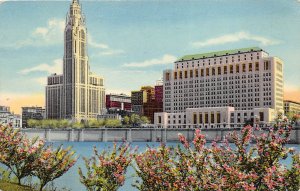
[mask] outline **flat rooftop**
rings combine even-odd
[[[239,54],[243,53],[256,52],[264,51],[264,50],[258,47],[249,47],[247,48],[235,49],[227,50],[212,52],[198,54],[186,55],[177,60],[176,62],[192,60],[201,59],[216,57],[224,56],[229,55]]]

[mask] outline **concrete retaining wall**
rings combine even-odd
[[[32,138],[37,136],[47,141],[88,141],[97,141],[104,142],[121,141],[125,140],[129,142],[171,142],[178,141],[178,134],[180,133],[186,137],[189,141],[193,140],[194,134],[195,129],[173,129],[151,128],[100,128],[98,129],[22,129],[21,132],[25,133],[28,137]],[[216,139],[223,139],[227,134],[232,132],[235,130],[240,131],[237,129],[202,129],[202,133],[206,135],[206,138],[208,142],[212,141]],[[290,138],[290,143],[300,144],[300,127],[297,127],[292,130]]]

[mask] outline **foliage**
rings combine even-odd
[[[117,127],[121,126],[121,121],[117,119],[106,119],[105,122],[105,126],[108,127]]]
[[[92,119],[93,120],[89,120],[87,123],[87,127],[91,127],[92,128],[97,127],[95,128],[100,127],[104,126],[105,122],[104,120],[100,120]]]
[[[245,126],[239,135],[236,131],[227,138],[233,139],[234,145],[233,149],[227,141],[221,144],[212,143],[210,147],[205,146],[206,141],[205,136],[200,133],[200,130],[196,130],[192,146],[183,135],[178,135],[182,145],[173,150],[165,146],[154,149],[149,148],[143,153],[137,154],[135,158],[137,166],[136,173],[142,179],[137,181],[134,185],[137,189],[145,191],[150,190],[156,191],[161,190],[194,190],[192,191],[201,190],[255,190],[259,191],[268,190],[289,190],[294,191],[300,189],[300,156],[294,153],[292,168],[288,169],[280,164],[280,160],[286,159],[288,155],[293,153],[293,150],[285,147],[290,133],[290,128],[283,126],[277,126],[278,130],[270,129],[267,134],[262,132],[258,135],[254,135],[252,126]],[[250,144],[253,140],[256,144]]]
[[[38,158],[41,151],[44,145],[44,141],[40,140],[36,138],[31,140],[22,135],[18,130],[15,130],[9,127],[1,127],[0,134],[0,162],[9,168],[13,174],[17,177],[19,185],[21,183],[21,179],[25,177],[30,175],[35,168],[33,162]]]
[[[33,175],[40,179],[40,191],[44,188],[46,184],[58,178],[68,171],[75,163],[77,159],[74,158],[75,151],[71,151],[71,147],[66,148],[68,149],[63,149],[62,146],[59,147],[55,150],[52,149],[52,146],[49,146],[42,150],[42,151],[39,157],[35,162],[35,166],[39,167],[34,170]]]
[[[150,122],[150,121],[146,116],[142,116],[140,119],[141,123],[144,124],[149,124]]]
[[[28,186],[24,186],[14,183],[4,181],[0,180],[0,190],[9,191],[33,191],[31,190],[33,189]]]
[[[130,118],[128,116],[124,116],[123,121],[124,125],[129,125],[130,121]]]
[[[0,162],[7,167],[9,171],[9,175],[5,174],[4,180],[11,179],[10,174],[13,174],[17,179],[19,185],[22,183],[21,180],[26,177],[37,176],[41,181],[40,191],[48,182],[59,177],[69,169],[74,164],[76,160],[73,156],[74,152],[70,151],[70,148],[66,149],[59,148],[55,150],[52,149],[52,146],[45,147],[44,141],[37,138],[29,139],[24,135],[19,132],[19,130],[15,130],[10,127],[5,127],[0,125]]]
[[[115,142],[112,153],[108,153],[105,151],[99,154],[95,147],[94,150],[94,155],[91,159],[84,158],[87,171],[86,175],[84,175],[80,167],[79,169],[80,181],[90,191],[115,191],[124,184],[126,170],[128,166],[131,162],[133,156],[130,152],[129,145],[124,143],[120,146],[118,148]]]

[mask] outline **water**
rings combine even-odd
[[[72,190],[73,191],[86,191],[85,187],[80,183],[79,179],[78,170],[78,166],[85,170],[84,160],[83,162],[82,156],[90,158],[93,154],[93,147],[96,146],[99,152],[103,149],[108,149],[112,148],[113,144],[114,143],[108,142],[54,142],[53,145],[56,146],[63,144],[64,148],[71,145],[76,152],[77,156],[80,156],[76,164],[65,174],[61,177],[55,181],[55,185],[59,188],[63,188],[64,187]],[[136,178],[134,178],[134,170],[130,167],[127,172],[125,184],[118,191],[138,191],[134,188],[131,185]],[[138,151],[140,152],[144,151],[147,147],[147,145],[154,147],[159,147],[160,143],[139,142],[131,143],[132,147],[138,146]],[[283,161],[283,164],[290,166],[291,162],[290,156],[287,160]],[[294,147],[299,153],[300,149],[300,145],[292,145],[292,144],[287,147]],[[179,143],[168,143],[168,145],[176,145]]]

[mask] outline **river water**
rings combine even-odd
[[[53,146],[58,146],[62,144],[64,148],[70,146],[72,146],[76,153],[79,158],[77,162],[68,172],[58,179],[54,181],[56,187],[60,188],[64,187],[73,191],[86,191],[85,187],[80,183],[79,178],[78,171],[78,167],[85,169],[84,161],[83,161],[82,157],[91,157],[93,154],[93,147],[96,146],[99,151],[106,149],[111,149],[114,143],[108,142],[53,142]],[[127,172],[125,184],[118,191],[134,191],[138,190],[131,186],[133,182],[136,178],[134,176],[134,170],[130,167]],[[154,147],[160,146],[160,143],[150,142],[135,142],[131,144],[134,149],[137,145],[139,153],[147,149],[147,145]],[[289,157],[282,163],[288,166],[291,164],[291,158]],[[287,147],[295,147],[296,151],[300,152],[300,145],[292,145],[292,144]],[[175,146],[179,143],[168,143],[169,147],[171,145]]]

